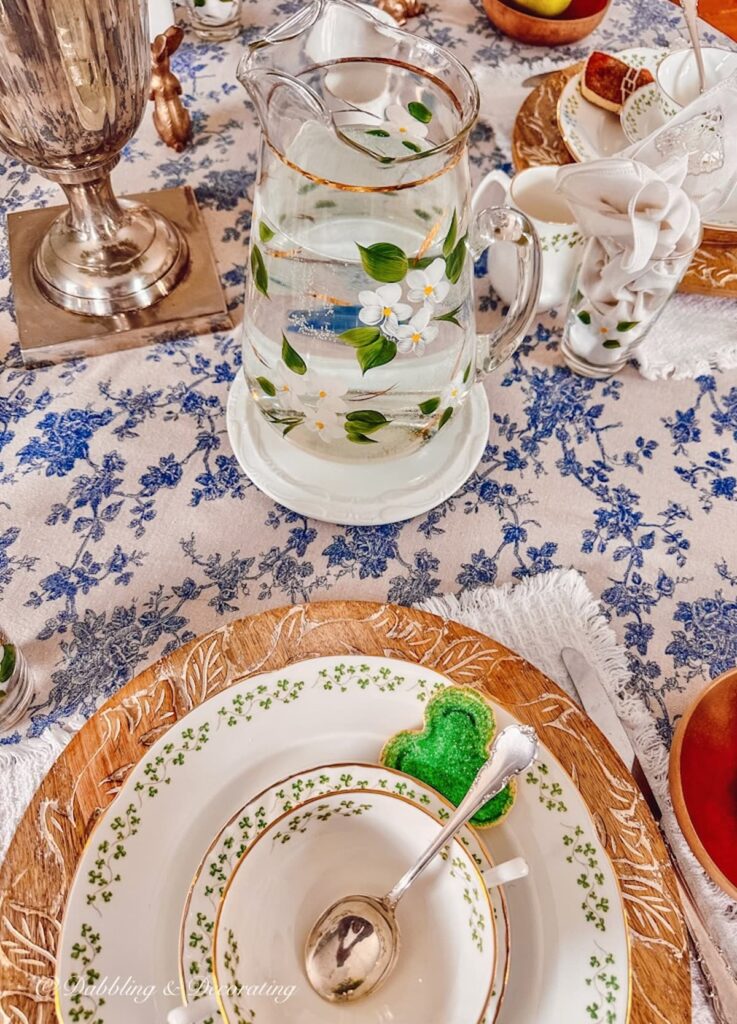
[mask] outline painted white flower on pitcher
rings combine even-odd
[[[343,421],[338,416],[336,411],[326,405],[319,405],[314,409],[305,407],[302,425],[315,433],[327,444],[345,437]]]
[[[412,308],[409,304],[401,302],[402,292],[401,284],[396,283],[383,285],[374,291],[366,290],[360,292],[358,298],[362,308],[359,313],[359,319],[364,325],[375,326],[381,325],[387,334],[394,335],[400,322],[407,319],[412,314]]]
[[[447,295],[451,285],[445,277],[446,264],[444,259],[438,257],[425,269],[412,270],[407,274],[408,298],[414,302],[422,301],[433,305],[441,303]]]
[[[345,379],[336,376],[320,375],[319,379],[313,382],[308,379],[299,399],[304,404],[308,394],[310,403],[315,406],[318,410],[331,411],[337,414],[346,412],[348,408],[345,401],[346,394],[345,389]]]
[[[463,379],[463,374],[459,374],[451,380],[451,382],[442,390],[440,405],[441,408],[452,407],[456,407],[463,397],[467,389]]]
[[[345,382],[343,378],[326,375],[312,376],[309,373],[298,380],[299,391],[294,393],[294,406],[301,411],[304,417],[301,425],[316,433],[324,442],[329,443],[344,436],[344,418],[349,408],[345,401]]]
[[[410,138],[421,140],[425,139],[428,133],[428,125],[418,120],[410,113],[408,109],[398,104],[393,104],[388,107],[386,111],[386,118],[390,125],[397,130],[400,134]]]
[[[296,385],[299,378],[281,362],[277,364],[272,373],[272,382],[276,391],[276,397],[281,407],[288,408],[301,407],[300,397]]]
[[[438,326],[430,322],[431,310],[428,306],[423,306],[411,319],[408,324],[397,327],[395,336],[398,351],[402,353],[413,352],[417,355],[421,355],[427,345],[433,341],[438,333]]]

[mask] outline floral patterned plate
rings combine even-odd
[[[88,838],[69,892],[56,959],[57,1011],[62,1023],[127,1024],[159,1024],[181,1003],[178,976],[178,936],[182,906],[204,848],[250,794],[266,789],[272,781],[320,762],[376,760],[388,735],[420,723],[427,698],[448,683],[447,678],[420,665],[388,658],[320,657],[239,681],[200,705],[152,744],[149,754],[131,770]],[[628,934],[616,878],[582,797],[552,755],[543,747],[540,765],[520,782],[516,805],[503,825],[480,834],[496,862],[523,855],[530,865],[530,878],[508,889],[513,955],[500,1024],[574,1024],[626,1024],[631,992]],[[500,707],[496,712],[500,728],[515,720]]]
[[[368,789],[397,794],[414,805],[425,808],[438,820],[446,820],[451,804],[431,788],[398,772],[368,764],[343,764],[332,766],[321,766],[308,772],[300,772],[274,785],[256,796],[236,812],[211,844],[195,874],[182,917],[179,941],[180,977],[184,1000],[196,1001],[209,994],[212,965],[211,956],[216,914],[221,897],[239,861],[254,841],[272,825],[273,821],[302,807],[305,801],[344,790],[361,791]],[[508,974],[510,937],[507,906],[503,888],[493,885],[488,892],[496,923],[497,941],[496,967],[492,995],[494,1003],[486,1018],[490,1024],[498,1015]],[[492,863],[487,851],[473,830],[467,828],[461,831],[461,840],[483,876]]]
[[[578,73],[568,80],[559,97],[557,111],[559,129],[567,148],[576,161],[582,162],[611,156],[627,147],[629,141],[622,128],[619,116],[593,104],[583,97],[580,87],[582,74]],[[637,68],[645,68],[654,74],[658,63],[665,51],[661,49],[641,47],[624,50],[616,54],[620,59]]]
[[[270,824],[250,845],[235,867],[219,906],[213,941],[213,978],[220,997],[223,1018],[231,1024],[253,1020],[258,1024],[327,1024],[375,1024],[379,1021],[407,1024],[432,1020],[448,1024],[485,1024],[487,1005],[493,1013],[496,960],[496,932],[489,893],[470,851],[458,839],[450,843],[396,908],[402,950],[393,972],[376,992],[349,1004],[338,1004],[329,1011],[305,978],[303,963],[305,937],[324,910],[342,897],[355,892],[380,895],[389,890],[438,832],[439,826],[430,810],[398,793],[372,787],[364,777],[359,787],[308,798]],[[292,983],[282,991],[284,1002],[262,998],[252,984],[263,978]],[[350,964],[337,974],[334,983],[351,984]]]

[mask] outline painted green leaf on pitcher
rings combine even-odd
[[[339,336],[341,340],[348,344],[358,348],[372,343],[380,338],[381,334],[380,330],[375,327],[368,326],[354,328],[341,333]]]
[[[276,232],[264,221],[259,222],[259,237],[262,243],[266,244],[275,236]]]
[[[414,101],[409,103],[407,108],[411,116],[423,124],[428,124],[432,119],[432,112],[422,103],[418,101]]]
[[[440,397],[433,397],[426,400],[419,404],[419,410],[425,415],[430,415],[438,409],[441,400]]]
[[[397,353],[396,342],[383,336],[370,344],[359,347],[356,351],[357,359],[364,374],[370,369],[380,366],[392,361]]]
[[[370,369],[387,363],[393,360],[397,353],[396,342],[382,334],[379,328],[370,326],[353,328],[338,335],[342,341],[356,349],[356,358],[364,374]]]
[[[403,280],[408,270],[408,258],[402,249],[393,243],[376,243],[368,247],[364,247],[357,243],[362,264],[367,274],[375,280],[387,283],[394,283]]]
[[[385,415],[378,411],[374,410],[359,410],[346,414],[346,431],[367,434],[373,433],[390,423],[390,421]]]
[[[354,411],[346,415],[345,428],[347,439],[353,443],[362,444],[377,443],[370,435],[388,425],[391,421],[379,411],[369,409]]]
[[[268,290],[269,280],[268,273],[260,250],[258,246],[254,244],[252,249],[251,258],[251,269],[255,286],[265,297],[269,298]]]
[[[445,426],[452,416],[454,411],[452,406],[450,406],[445,409],[440,418],[438,425],[438,430]]]
[[[467,253],[467,247],[466,245],[467,235],[464,235],[457,243],[446,260],[446,275],[448,279],[452,284],[456,284],[459,280],[464,266]]]
[[[447,260],[450,256],[456,244],[457,230],[457,218],[456,211],[454,210],[447,235],[444,241],[442,251],[443,255]]]
[[[299,375],[305,375],[307,368],[305,361],[290,344],[285,335],[283,333],[282,358],[287,367],[293,372]]]

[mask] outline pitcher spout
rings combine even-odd
[[[237,72],[238,80],[245,88],[252,102],[262,130],[267,139],[274,140],[274,133],[277,126],[280,134],[284,134],[289,125],[299,125],[311,120],[331,126],[332,120],[330,114],[315,91],[307,84],[287,73],[273,68],[247,67],[242,59]]]
[[[450,52],[402,31],[390,16],[352,0],[312,0],[288,20],[251,45],[239,64],[237,76],[253,103],[266,142],[275,153],[314,179],[333,180],[337,172],[349,178],[348,184],[388,187],[415,163],[417,180],[439,173],[461,155],[478,110],[478,93],[472,77]]]

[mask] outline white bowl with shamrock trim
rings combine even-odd
[[[302,1024],[375,1024],[378,1020],[406,1024],[431,1020],[451,1024],[479,1024],[484,1020],[493,992],[497,951],[494,916],[483,875],[461,839],[455,839],[418,880],[399,905],[397,913],[401,942],[399,958],[393,973],[379,989],[362,1000],[328,1006],[310,987],[304,971],[304,942],[314,922],[325,908],[347,893],[360,892],[379,896],[388,891],[437,833],[439,825],[432,813],[395,792],[357,787],[311,798],[275,820],[243,854],[223,895],[215,927],[213,955],[213,979],[223,1018],[230,1024],[298,1021]],[[261,995],[263,985],[274,986],[280,997]]]

